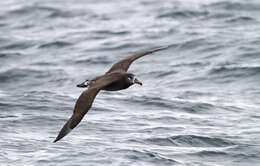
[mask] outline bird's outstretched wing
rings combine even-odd
[[[84,116],[88,111],[90,109],[93,102],[96,96],[100,89],[92,87],[82,93],[78,99],[75,106],[73,114],[63,127],[54,141],[55,142],[59,141],[61,139],[66,135],[74,128],[78,125]]]
[[[168,48],[168,46],[164,47],[161,47],[154,49],[146,51],[145,51],[138,53],[135,54],[127,57],[121,60],[114,64],[113,65],[109,70],[107,73],[111,73],[115,71],[124,71],[126,72],[133,61],[134,61],[139,58],[148,54]]]
[[[73,114],[63,127],[54,141],[55,142],[59,141],[61,139],[68,134],[71,130],[77,126],[91,107],[94,100],[99,91],[104,87],[112,83],[118,79],[119,79],[119,76],[111,75],[104,75],[103,77],[98,80],[97,81],[94,86],[91,87],[84,91],[77,100],[75,105]]]

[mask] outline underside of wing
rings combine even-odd
[[[99,90],[98,88],[89,88],[89,89],[83,92],[78,99],[74,108],[74,110],[73,114],[63,127],[54,141],[55,142],[59,141],[61,139],[68,134],[71,130],[77,126],[91,107],[94,100]]]
[[[54,141],[55,142],[59,141],[61,139],[68,134],[71,130],[77,126],[91,107],[94,100],[99,91],[104,87],[117,80],[118,78],[114,76],[106,75],[98,80],[97,80],[96,84],[91,87],[82,93],[76,102],[73,114],[63,127]]]
[[[141,57],[152,53],[158,51],[168,48],[169,47],[160,47],[155,49],[154,49],[146,51],[145,51],[138,53],[135,54],[127,57],[119,61],[112,66],[107,73],[110,73],[116,71],[123,71],[127,72],[128,69],[132,62]]]
[[[61,139],[65,136],[81,121],[84,116],[80,116],[79,114],[73,114],[71,117],[66,123],[63,127],[54,141],[55,142],[59,141]]]

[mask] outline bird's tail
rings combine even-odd
[[[66,123],[61,130],[56,138],[53,142],[57,142],[58,141],[68,134],[69,132],[79,124],[83,117],[82,115],[78,114],[73,114],[71,117]]]

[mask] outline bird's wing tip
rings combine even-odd
[[[154,49],[153,51],[157,51],[162,50],[169,48],[169,45],[165,45],[167,46],[161,46]]]
[[[57,137],[53,142],[54,143],[56,143],[58,141]]]
[[[159,47],[159,49],[165,49],[169,48],[169,45],[167,45]]]
[[[71,122],[71,119],[73,118],[69,119],[69,121],[67,121],[67,122],[63,127],[56,138],[53,142],[54,143],[60,140],[64,137],[69,133],[70,133],[72,129],[69,127],[69,126]]]

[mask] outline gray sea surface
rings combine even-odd
[[[42,1],[32,0],[2,0],[0,14],[0,166],[128,166],[260,166],[260,16],[260,0],[110,0],[46,0]],[[98,94],[91,109],[80,124],[72,132],[57,143],[52,143],[61,128],[71,115],[76,101],[83,90],[75,86],[87,79],[103,74],[118,60],[134,53],[166,45],[170,45],[168,49],[143,57],[132,64],[129,71],[135,74],[143,83],[143,87],[135,85],[123,91],[109,92],[103,91]]]

